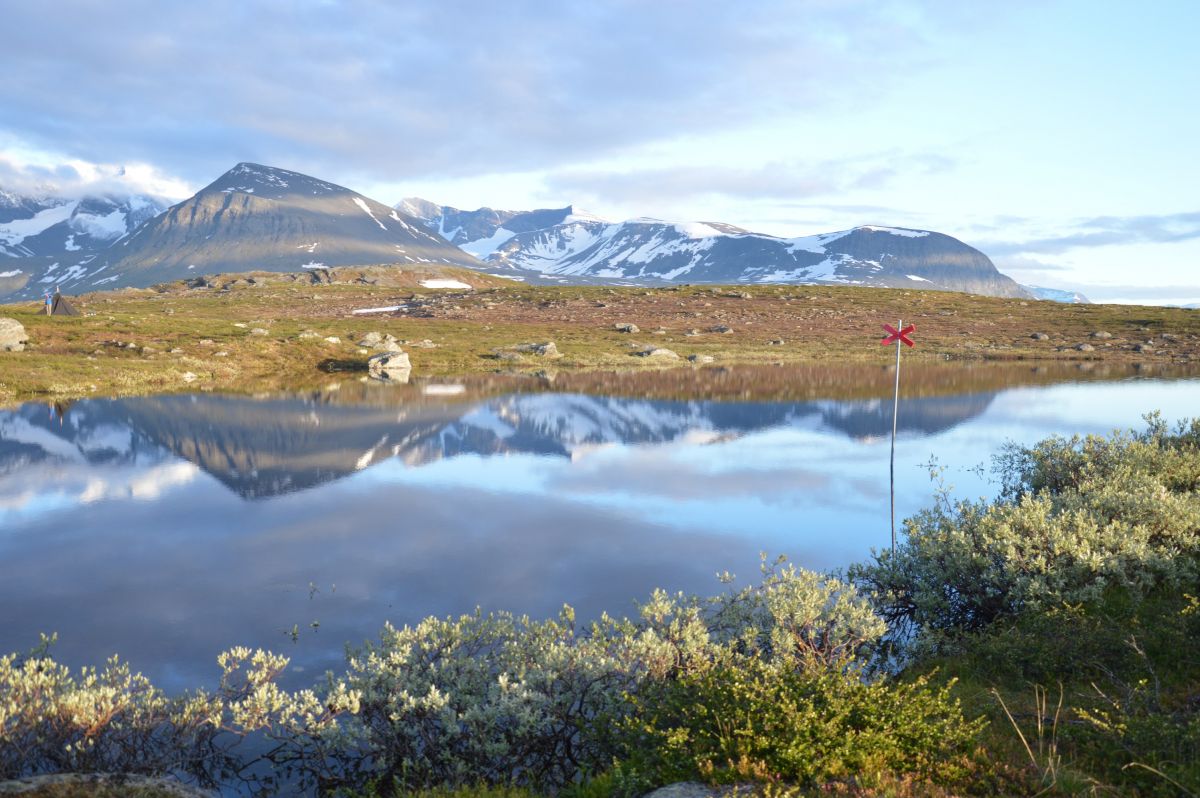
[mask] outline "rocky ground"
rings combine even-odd
[[[189,390],[258,390],[328,383],[330,375],[366,377],[368,358],[383,353],[408,353],[413,377],[511,372],[573,374],[640,371],[668,367],[788,364],[887,366],[895,355],[879,345],[883,323],[915,323],[917,348],[905,351],[906,363],[930,364],[946,360],[1140,366],[1200,370],[1200,311],[1140,306],[1072,305],[931,291],[805,286],[679,286],[663,287],[529,286],[469,271],[432,267],[425,269],[336,269],[294,274],[245,274],[199,278],[146,289],[94,293],[72,299],[81,317],[44,317],[35,303],[0,306],[0,314],[24,327],[25,351],[0,351],[0,401]],[[435,287],[444,279],[469,284],[471,289]]]

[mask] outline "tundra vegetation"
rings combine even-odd
[[[257,273],[204,277],[142,289],[101,292],[71,298],[82,317],[45,317],[36,302],[0,306],[0,315],[22,323],[30,340],[24,352],[0,352],[0,402],[206,390],[258,391],[327,385],[331,373],[365,378],[369,351],[358,344],[369,331],[393,336],[410,356],[414,378],[553,370],[560,373],[688,368],[688,357],[716,366],[788,364],[878,364],[887,360],[878,344],[882,322],[915,322],[918,347],[904,356],[912,364],[946,361],[1057,363],[1096,366],[1121,364],[1195,369],[1200,361],[1200,312],[1176,308],[1063,304],[934,291],[798,285],[628,287],[523,285],[465,269],[332,269],[316,274]],[[473,290],[429,289],[421,284],[447,277],[474,286]],[[668,349],[680,358],[637,356],[655,349]],[[541,346],[553,341],[552,356]]]
[[[635,796],[676,780],[756,784],[763,793],[877,796],[1001,794],[1171,796],[1200,794],[1200,441],[1200,419],[1171,427],[1152,415],[1143,431],[1008,447],[994,459],[1000,494],[992,501],[952,501],[947,495],[909,521],[897,551],[881,551],[842,574],[819,574],[765,559],[761,582],[706,598],[654,592],[633,618],[602,618],[581,627],[569,607],[549,620],[481,613],[383,630],[378,640],[347,652],[346,668],[312,689],[290,692],[278,684],[288,660],[269,652],[232,649],[219,657],[223,675],[218,689],[167,697],[119,661],[75,674],[53,660],[47,648],[0,658],[0,778],[50,771],[170,773],[207,785],[236,783],[262,793],[303,789],[331,795]]]

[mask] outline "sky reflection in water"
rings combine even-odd
[[[117,651],[167,690],[214,683],[217,652],[236,644],[269,647],[293,657],[297,684],[341,663],[343,643],[373,637],[386,620],[400,625],[424,617],[498,608],[547,617],[568,601],[584,620],[602,612],[627,613],[654,588],[715,592],[715,572],[728,569],[747,579],[757,575],[758,552],[783,553],[801,565],[821,569],[843,566],[888,543],[888,440],[890,400],[771,402],[658,401],[544,393],[396,407],[206,396],[80,401],[61,420],[39,404],[0,412],[0,652],[27,650],[42,632],[59,632],[55,654],[72,665],[99,663]],[[1200,381],[1140,381],[1016,388],[990,393],[905,400],[901,407],[897,465],[899,518],[929,504],[934,490],[926,465],[934,458],[960,497],[995,493],[983,466],[1004,440],[1029,443],[1051,434],[1098,433],[1141,425],[1141,413],[1157,408],[1170,420],[1198,413]]]

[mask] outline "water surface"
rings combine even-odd
[[[691,377],[673,372],[658,383],[630,385],[614,377],[608,394],[577,391],[569,379],[427,384],[378,390],[356,384],[300,396],[184,395],[26,405],[0,412],[0,652],[27,650],[43,631],[59,633],[55,654],[70,665],[97,664],[117,652],[168,690],[214,683],[216,654],[232,645],[266,646],[292,656],[300,683],[341,662],[343,644],[374,636],[385,621],[400,625],[424,617],[503,608],[544,618],[570,602],[582,618],[629,611],[655,587],[702,592],[720,590],[713,574],[728,569],[747,579],[756,576],[759,552],[781,553],[812,569],[841,567],[888,543],[888,456],[892,414],[889,371],[844,372],[842,382],[817,372],[779,370]],[[1154,409],[1175,420],[1200,409],[1200,380],[1074,371],[1050,374],[1025,367],[971,373],[949,367],[911,371],[898,418],[897,511],[902,518],[931,502],[930,463],[937,462],[960,496],[993,495],[987,459],[1006,440],[1029,443],[1051,434],[1098,433],[1141,425],[1141,414]]]

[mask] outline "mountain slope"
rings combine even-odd
[[[305,268],[403,263],[443,263],[469,267],[481,264],[426,229],[416,220],[341,186],[290,171],[242,162],[186,201],[177,204],[115,246],[109,254],[108,279],[123,285],[146,285],[203,273],[257,270],[296,271]]]
[[[756,233],[723,223],[672,223],[648,218],[612,223],[570,207],[521,213],[486,209],[469,212],[410,198],[399,205],[467,251],[503,271],[566,281],[603,279],[632,282],[747,283],[825,283],[950,290],[1009,297],[1030,297],[1019,284],[999,272],[985,254],[951,237],[930,231],[868,226],[790,240]]]

